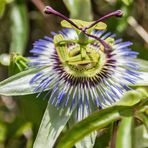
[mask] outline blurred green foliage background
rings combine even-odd
[[[148,60],[148,14],[146,13],[148,9],[148,1],[146,0],[79,0],[75,0],[75,4],[71,5],[68,0],[4,0],[0,0],[0,81],[1,81],[13,74],[18,73],[20,69],[17,64],[17,54],[24,56],[30,56],[29,51],[32,47],[32,43],[38,39],[46,35],[50,36],[50,32],[54,31],[57,32],[61,29],[60,23],[61,19],[57,17],[51,15],[47,16],[43,14],[43,10],[45,5],[49,5],[53,7],[53,8],[67,16],[74,18],[80,18],[86,20],[95,20],[107,13],[121,8],[124,12],[124,17],[120,18],[112,18],[107,20],[108,30],[112,32],[117,34],[117,36],[122,38],[125,40],[131,40],[134,44],[131,49],[140,52],[139,58],[143,59]],[[27,95],[29,96],[13,97],[0,96],[0,148],[30,148],[35,138],[45,109],[47,104],[47,100],[42,100],[42,95],[40,98],[36,98],[35,95]]]

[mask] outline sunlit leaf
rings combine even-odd
[[[1,82],[0,83],[0,95],[13,96],[24,95],[28,94],[32,94],[34,93],[33,91],[35,87],[38,84],[36,84],[33,86],[30,85],[30,80],[34,77],[36,73],[40,71],[41,69],[30,69],[25,71],[24,71],[17,74],[13,76],[12,76],[5,80]],[[41,68],[43,69],[45,68]]]
[[[71,112],[68,108],[66,109],[65,107],[64,111],[58,110],[57,109],[57,108],[52,105],[48,104],[48,105],[45,112],[38,132],[37,137],[34,144],[33,148],[40,148],[53,147],[59,135],[68,121],[71,115],[73,110]],[[72,108],[75,109],[75,108],[76,107]]]

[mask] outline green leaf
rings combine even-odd
[[[11,33],[12,39],[10,47],[10,51],[12,52],[19,53],[20,55],[24,54],[26,45],[28,38],[28,28],[29,28],[28,24],[27,11],[26,6],[24,0],[18,0],[14,2],[11,9],[11,23],[12,21],[11,29]]]
[[[80,0],[82,1],[78,0],[63,0],[63,1],[70,12],[70,18],[79,19],[81,19],[87,21],[91,21],[93,17],[92,17],[91,2],[90,0]]]
[[[74,144],[83,138],[88,135],[92,132],[96,130],[98,130],[108,125],[113,122],[119,120],[117,119],[121,118],[121,114],[124,115],[125,115],[130,112],[127,110],[131,108],[129,107],[118,106],[113,106],[109,108],[107,108],[98,112],[94,113],[85,119],[81,121],[77,124],[72,127],[63,137],[59,143],[58,142],[57,148],[69,148],[73,146]]]
[[[40,148],[53,147],[58,137],[62,131],[69,119],[71,115],[73,110],[71,111],[67,108],[63,110],[56,110],[58,109],[54,106],[49,104],[48,105],[46,109],[42,120],[41,123],[36,140],[35,141],[33,148]],[[72,108],[75,109],[75,108],[76,107]]]
[[[23,95],[31,94],[35,93],[33,91],[36,85],[37,87],[37,84],[36,84],[33,86],[31,86],[29,82],[30,82],[30,81],[35,75],[37,73],[43,69],[46,69],[44,68],[40,69],[30,69],[19,73],[13,76],[12,76],[5,80],[1,82],[0,83],[0,95],[12,96],[16,96]]]
[[[130,117],[125,117],[122,119],[120,125],[119,123],[119,128],[117,134],[116,144],[116,148],[132,148],[132,142],[133,136],[132,138],[133,134],[133,122],[134,120],[132,116],[128,116]]]

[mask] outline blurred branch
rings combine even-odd
[[[142,39],[143,37],[143,39],[148,45],[148,32],[146,32],[146,30],[140,25],[138,23],[134,17],[132,16],[131,15],[128,19],[128,23],[131,27],[132,25],[132,27],[137,33]]]
[[[44,12],[43,11],[45,7],[45,5],[42,1],[38,0],[31,0],[34,5],[38,8],[40,12],[44,15]]]
[[[31,1],[37,8],[42,14],[45,18],[47,25],[49,26],[50,23],[49,16],[45,15],[44,11],[43,11],[45,7],[45,4],[40,0],[31,0]],[[51,28],[51,25],[50,26]]]

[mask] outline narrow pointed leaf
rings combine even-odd
[[[46,109],[42,120],[41,123],[37,136],[36,140],[35,140],[33,148],[40,148],[53,147],[58,137],[62,131],[64,127],[68,121],[72,113],[72,111],[69,111],[68,108],[66,109],[61,113],[59,112],[62,110],[57,110],[57,108],[52,105],[48,104],[47,108]]]
[[[37,73],[42,69],[30,69],[25,71],[24,71],[17,74],[13,76],[12,76],[5,80],[1,82],[0,83],[0,95],[12,96],[16,96],[23,95],[31,94],[35,93],[33,91],[35,87],[38,84],[36,84],[33,86],[30,85],[30,80],[34,77],[36,73]]]

